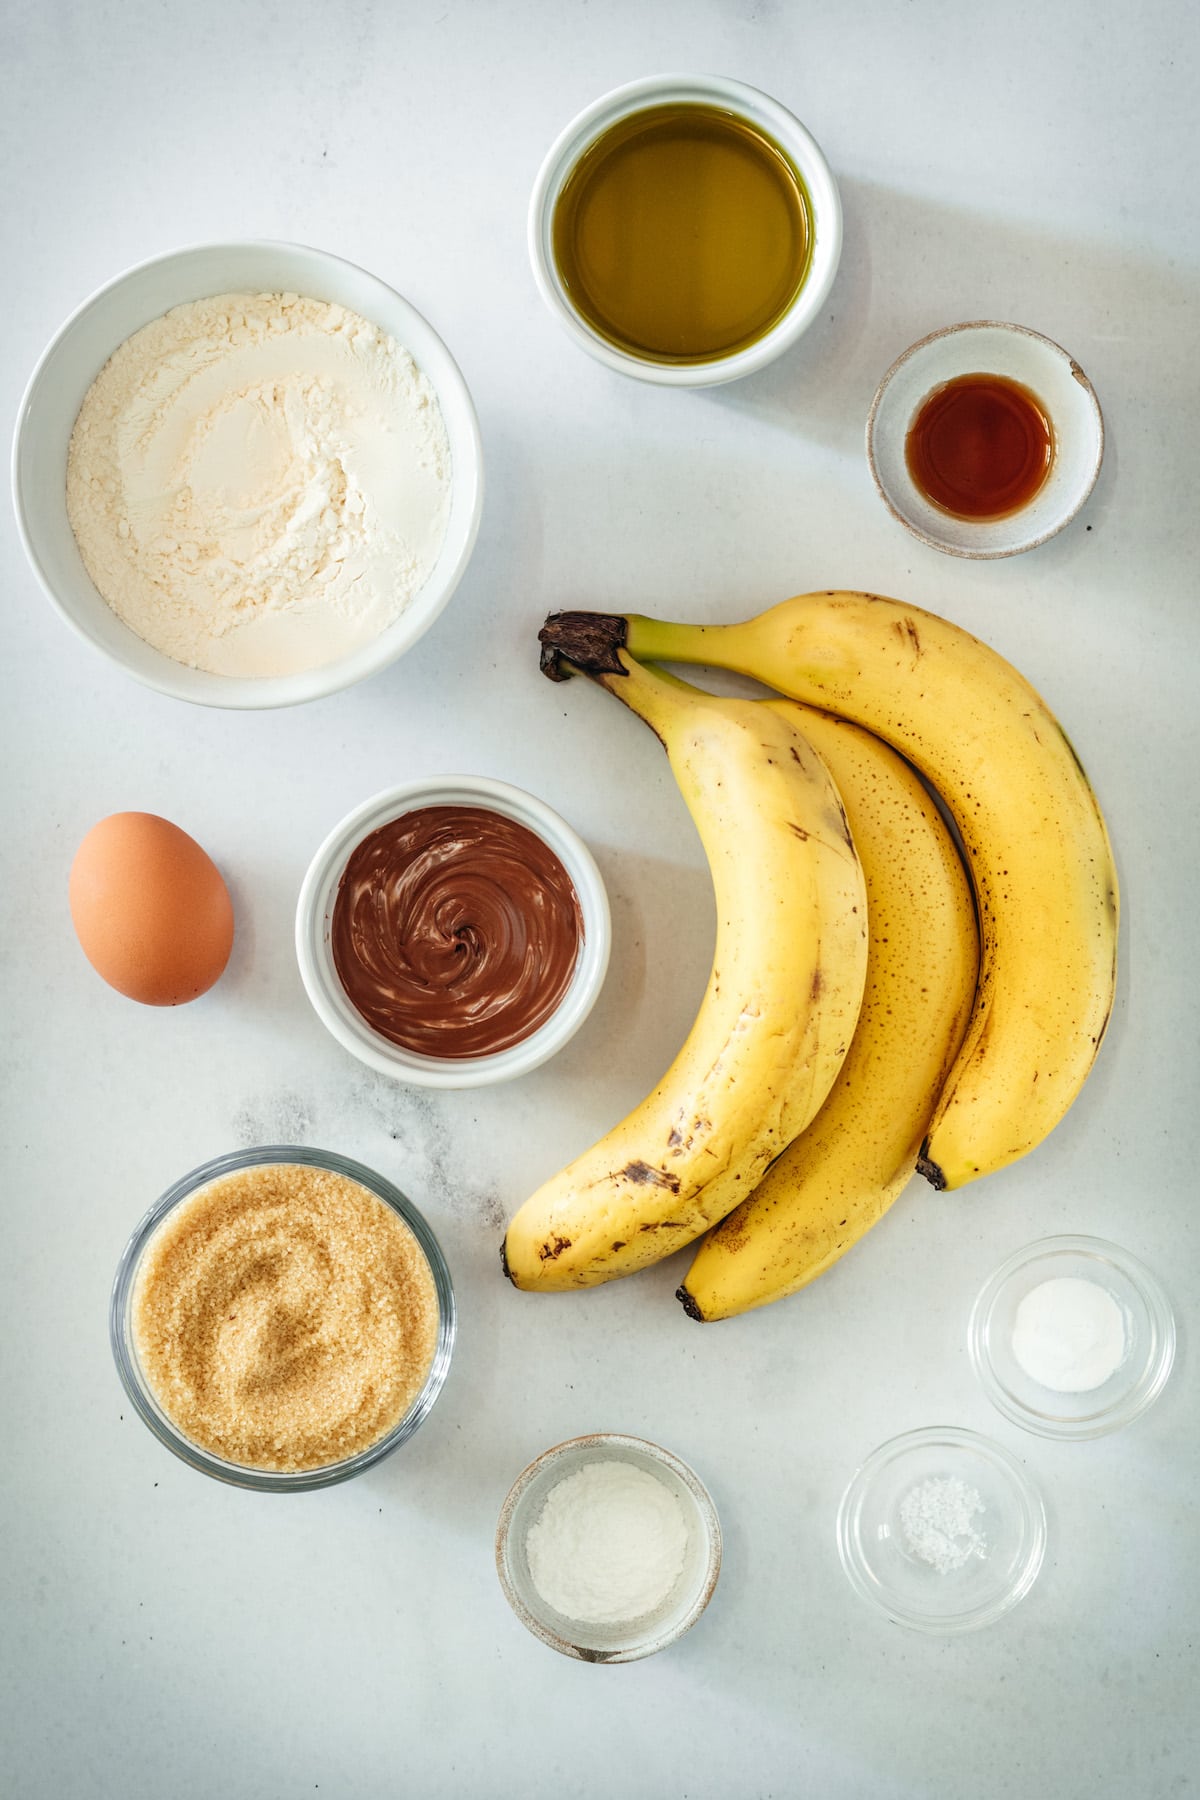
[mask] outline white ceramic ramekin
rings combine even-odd
[[[389,665],[421,637],[443,610],[461,579],[475,543],[482,506],[482,453],[477,419],[467,386],[448,350],[429,324],[406,300],[374,275],[325,251],[288,243],[244,242],[192,246],[137,265],[98,290],[60,327],[33,372],[19,411],[13,450],[12,479],[17,524],[27,556],[48,598],[70,625],[110,660],[147,685],[174,698],[230,709],[265,709],[295,704],[337,692]],[[442,548],[431,574],[402,615],[378,637],[343,659],[312,671],[275,678],[238,678],[201,671],[174,661],[143,641],[111,611],[86,571],[69,521],[66,500],[67,452],[73,426],[90,385],[113,352],[132,334],[177,305],[226,292],[291,292],[351,309],[394,337],[413,357],[437,393],[452,451],[451,514]]]
[[[1102,461],[1104,442],[1103,420],[1097,396],[1082,369],[1059,344],[1026,327],[992,320],[946,326],[908,348],[884,375],[872,403],[866,429],[867,459],[878,493],[895,518],[924,543],[943,552],[977,560],[997,559],[1032,549],[1058,533],[1077,514],[1094,487]],[[925,400],[933,391],[959,376],[978,373],[994,374],[1019,382],[1032,391],[1044,407],[1054,433],[1054,459],[1044,483],[1027,504],[1005,518],[990,520],[959,519],[931,504],[913,481],[906,462],[906,437]]]
[[[610,368],[645,381],[673,387],[705,387],[729,382],[764,367],[792,346],[818,316],[836,275],[842,244],[842,213],[839,193],[827,161],[810,133],[787,109],[761,91],[723,76],[667,73],[631,82],[602,96],[573,119],[551,146],[535,181],[528,216],[528,243],[535,281],[550,311],[580,347]],[[663,104],[698,104],[720,107],[740,115],[768,135],[791,160],[803,180],[811,203],[813,242],[808,274],[787,312],[767,334],[741,352],[702,363],[671,364],[635,357],[611,344],[586,324],[574,307],[557,270],[552,247],[552,215],[567,180],[589,146],[622,118]]]
[[[390,788],[357,807],[330,833],[312,860],[301,887],[296,916],[296,949],[302,980],[315,1011],[339,1044],[380,1073],[421,1086],[456,1089],[495,1084],[527,1073],[553,1056],[576,1032],[593,1007],[607,972],[611,941],[611,917],[606,891],[593,857],[578,834],[545,803],[519,788],[481,776],[450,775],[417,780]],[[583,936],[570,986],[553,1015],[527,1039],[501,1052],[474,1058],[434,1058],[403,1049],[374,1030],[351,1003],[338,978],[331,951],[331,921],[339,884],[351,853],[363,839],[382,826],[418,808],[443,805],[483,807],[519,822],[540,837],[560,859],[576,889],[583,920]]]

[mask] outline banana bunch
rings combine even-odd
[[[712,1228],[678,1294],[691,1316],[709,1320],[744,1311],[801,1288],[843,1254],[888,1207],[917,1168],[938,1188],[957,1188],[1026,1154],[1060,1121],[1088,1075],[1106,1025],[1114,995],[1118,910],[1116,873],[1101,811],[1063,730],[1030,685],[999,655],[947,620],[888,598],[841,591],[796,597],[741,625],[695,626],[624,615],[556,614],[542,630],[543,669],[556,678],[580,668],[642,714],[663,740],[710,857],[720,916],[714,973],[686,1047],[642,1108],[530,1199],[508,1229],[504,1265],[518,1287],[585,1285],[629,1272]],[[866,889],[866,939],[828,929],[850,897],[809,884],[801,901],[784,882],[778,793],[785,761],[813,782],[822,767],[850,824],[841,841]],[[643,661],[705,664],[740,670],[791,698],[777,701],[723,701],[642,667]],[[808,1061],[789,1070],[779,1030],[721,1036],[769,991],[774,1011],[805,1035]],[[967,861],[969,887],[945,823],[909,764],[927,778],[953,819]],[[789,802],[794,842],[835,845]],[[795,939],[797,905],[810,933],[804,954]],[[820,1037],[827,1054],[817,1067],[810,1045]]]

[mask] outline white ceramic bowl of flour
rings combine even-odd
[[[465,381],[441,339],[408,302],[371,273],[325,252],[287,243],[246,242],[195,246],[144,262],[103,287],[77,310],[53,338],[31,377],[19,411],[13,454],[13,490],[18,527],[31,564],[50,601],[73,628],[127,673],[171,697],[226,708],[257,709],[295,704],[339,691],[387,666],[412,646],[442,612],[462,577],[476,539],[482,504],[482,459],[477,419]],[[396,619],[338,659],[294,674],[232,675],[192,667],[151,646],[114,613],[88,574],[67,512],[67,454],[79,410],[100,371],[120,345],[173,308],[218,294],[296,294],[355,313],[406,349],[436,394],[449,443],[451,470],[448,517],[434,564]]]
[[[695,1473],[675,1455],[644,1439],[615,1433],[594,1433],[568,1440],[544,1452],[518,1476],[503,1505],[496,1535],[496,1565],[501,1585],[514,1612],[529,1631],[561,1654],[592,1663],[627,1662],[644,1658],[679,1640],[701,1616],[716,1587],[722,1556],[721,1530],[713,1501]],[[573,1495],[555,1525],[557,1554],[573,1553],[557,1570],[553,1592],[595,1592],[598,1572],[619,1589],[628,1581],[631,1567],[640,1569],[639,1580],[655,1604],[638,1617],[619,1621],[577,1618],[557,1609],[540,1591],[531,1568],[530,1532],[549,1523],[546,1504],[581,1476],[620,1476],[659,1483],[665,1508],[679,1523],[678,1546],[664,1538],[660,1548],[670,1560],[661,1565],[670,1580],[655,1588],[656,1565],[645,1544],[626,1543],[614,1559],[611,1543],[596,1545],[593,1539],[609,1537],[592,1509],[603,1501],[603,1493]],[[662,1512],[652,1507],[649,1519],[618,1483],[611,1499],[627,1528],[640,1519],[652,1529]],[[598,1567],[587,1572],[577,1565],[593,1555]]]

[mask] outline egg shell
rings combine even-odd
[[[70,873],[69,898],[72,921],[83,952],[98,974],[120,993],[145,1005],[174,1006],[194,999],[214,985],[228,963],[234,932],[233,908],[224,880],[210,857],[187,833],[163,818],[147,813],[124,811],[103,819],[89,831],[78,848]]]

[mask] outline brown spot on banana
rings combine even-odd
[[[656,1168],[641,1160],[635,1160],[627,1164],[618,1174],[639,1185],[651,1185],[664,1188],[675,1194],[679,1193],[681,1184],[678,1175]]]
[[[922,653],[922,647],[920,637],[915,620],[911,616],[905,615],[902,619],[896,620],[893,627],[902,640],[907,642],[911,647],[915,658],[919,658]]]

